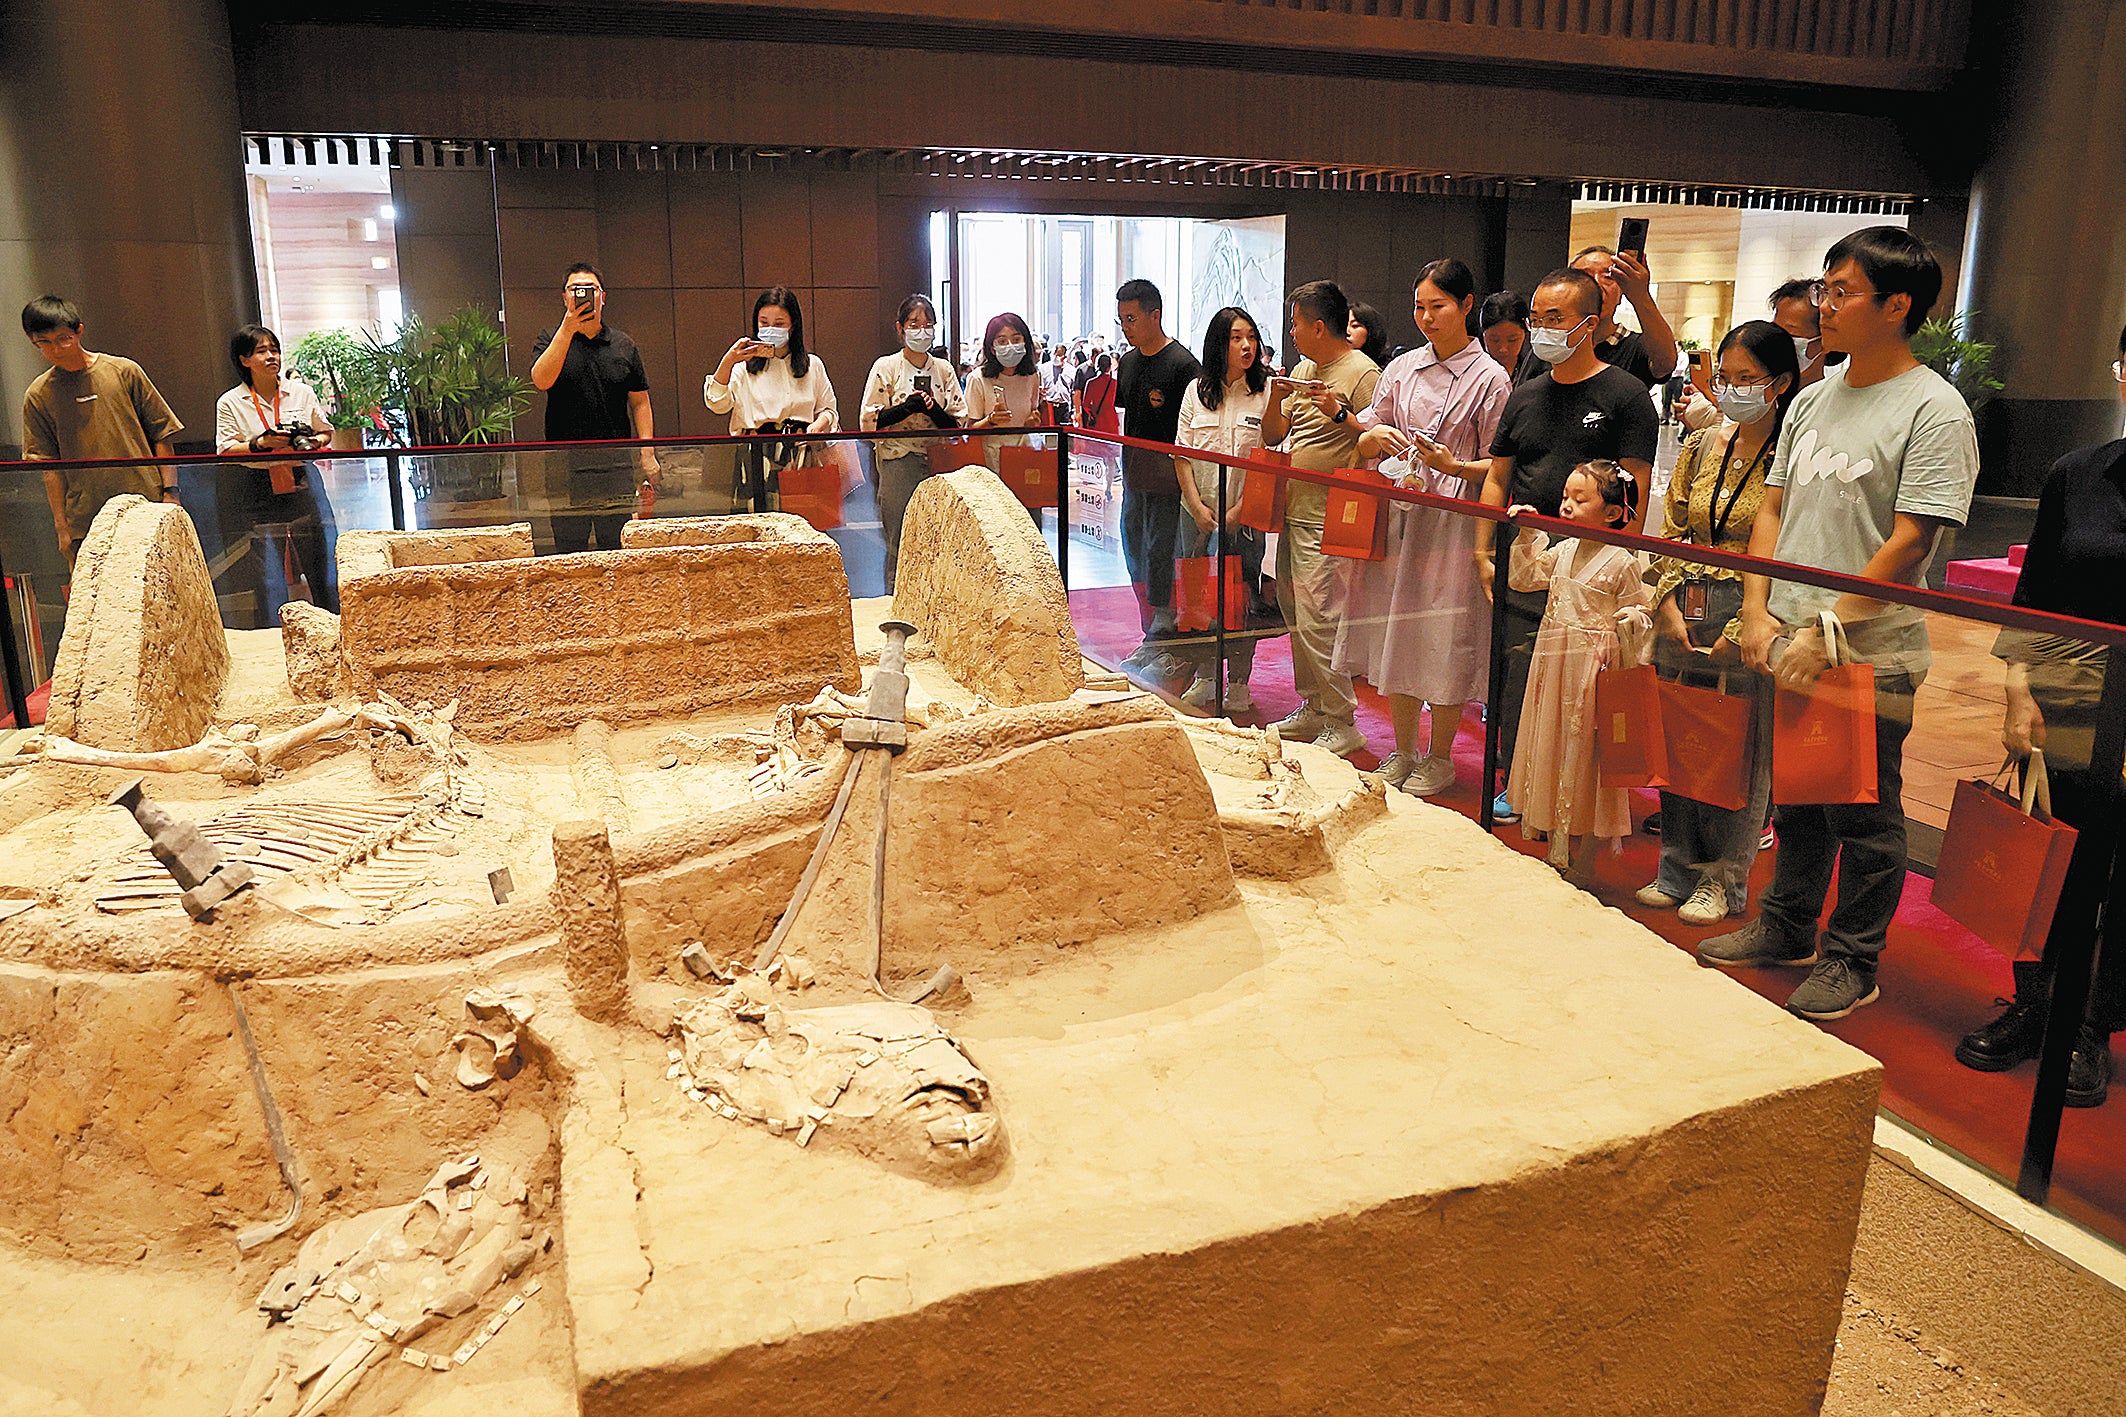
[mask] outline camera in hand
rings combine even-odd
[[[321,446],[326,441],[306,421],[296,420],[276,428],[272,432],[288,437],[292,450],[312,450]]]

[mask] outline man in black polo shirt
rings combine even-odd
[[[1158,679],[1191,671],[1192,666],[1165,651],[1160,641],[1174,636],[1177,620],[1173,602],[1176,548],[1183,503],[1173,457],[1125,445],[1123,452],[1122,538],[1126,564],[1138,595],[1144,640],[1125,662],[1125,672],[1137,671]],[[1163,330],[1163,300],[1156,286],[1145,279],[1131,279],[1117,290],[1118,319],[1130,349],[1119,362],[1117,398],[1127,436],[1170,444],[1175,441],[1182,400],[1188,385],[1202,373],[1197,359]]]
[[[1594,277],[1574,268],[1547,275],[1536,289],[1530,319],[1530,352],[1548,364],[1547,370],[1517,387],[1504,407],[1491,449],[1491,462],[1481,499],[1492,506],[1529,505],[1546,516],[1557,516],[1565,482],[1576,466],[1595,459],[1615,460],[1638,480],[1639,516],[1643,519],[1659,425],[1646,387],[1624,370],[1601,361],[1594,347],[1603,308],[1603,295]],[[1490,593],[1507,597],[1506,680],[1503,702],[1492,706],[1502,727],[1502,758],[1511,756],[1536,636],[1548,596],[1543,592],[1520,593],[1507,587],[1503,555],[1494,565],[1493,522],[1476,523],[1478,571]],[[1501,793],[1496,818],[1511,821],[1515,816]],[[1638,532],[1641,523],[1634,519],[1626,528]]]
[[[564,279],[564,316],[556,329],[543,333],[536,342],[530,381],[546,394],[545,441],[591,441],[654,437],[648,381],[637,346],[628,335],[604,323],[605,292],[596,268],[580,262],[569,267]],[[619,550],[621,532],[634,506],[636,476],[653,481],[658,468],[652,449],[556,453],[548,458],[550,503],[574,510],[550,515],[557,552],[589,551],[594,534],[600,550]],[[556,486],[551,472],[566,469],[565,486]]]
[[[1679,354],[1672,330],[1651,295],[1650,275],[1641,253],[1619,253],[1604,245],[1586,247],[1575,256],[1571,266],[1595,278],[1602,294],[1601,322],[1592,346],[1599,361],[1625,370],[1649,389],[1666,380],[1677,368]],[[1630,302],[1644,334],[1617,326],[1614,317],[1622,301]]]

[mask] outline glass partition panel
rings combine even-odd
[[[0,468],[0,597],[4,597],[7,627],[22,681],[16,686],[27,699],[28,722],[41,723],[48,680],[63,628],[71,574],[68,558],[62,551],[47,498],[43,469],[19,464]],[[17,727],[9,694],[0,694],[0,730]]]

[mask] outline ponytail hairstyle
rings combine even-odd
[[[1572,471],[1586,476],[1595,483],[1602,496],[1605,508],[1613,508],[1623,513],[1622,517],[1610,523],[1613,528],[1628,524],[1636,516],[1641,503],[1642,492],[1636,476],[1618,462],[1607,459],[1596,459],[1578,465]],[[1791,341],[1787,346],[1791,354]]]
[[[1780,326],[1766,320],[1751,320],[1733,327],[1719,343],[1715,359],[1737,344],[1773,377],[1786,377],[1787,386],[1776,402],[1774,423],[1766,446],[1775,445],[1790,406],[1801,390],[1800,366],[1791,335]]]

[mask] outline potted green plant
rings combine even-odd
[[[504,334],[492,315],[476,305],[468,305],[432,325],[410,315],[394,340],[366,337],[389,388],[388,406],[404,414],[406,441],[413,446],[430,448],[507,442],[513,434],[513,420],[529,407],[529,385],[507,371]],[[457,502],[497,500],[505,495],[504,459],[498,455],[434,457],[416,460],[408,472],[415,498]]]
[[[381,368],[368,346],[345,329],[311,331],[298,341],[290,358],[294,371],[317,392],[326,409],[331,428],[331,448],[344,452],[362,449],[364,430],[375,425],[377,414],[390,394]]]
[[[1960,312],[1947,319],[1927,319],[1913,338],[1911,347],[1914,357],[1952,383],[1974,413],[2004,388],[2003,382],[1992,374],[1996,345],[1969,337],[1971,312]]]

